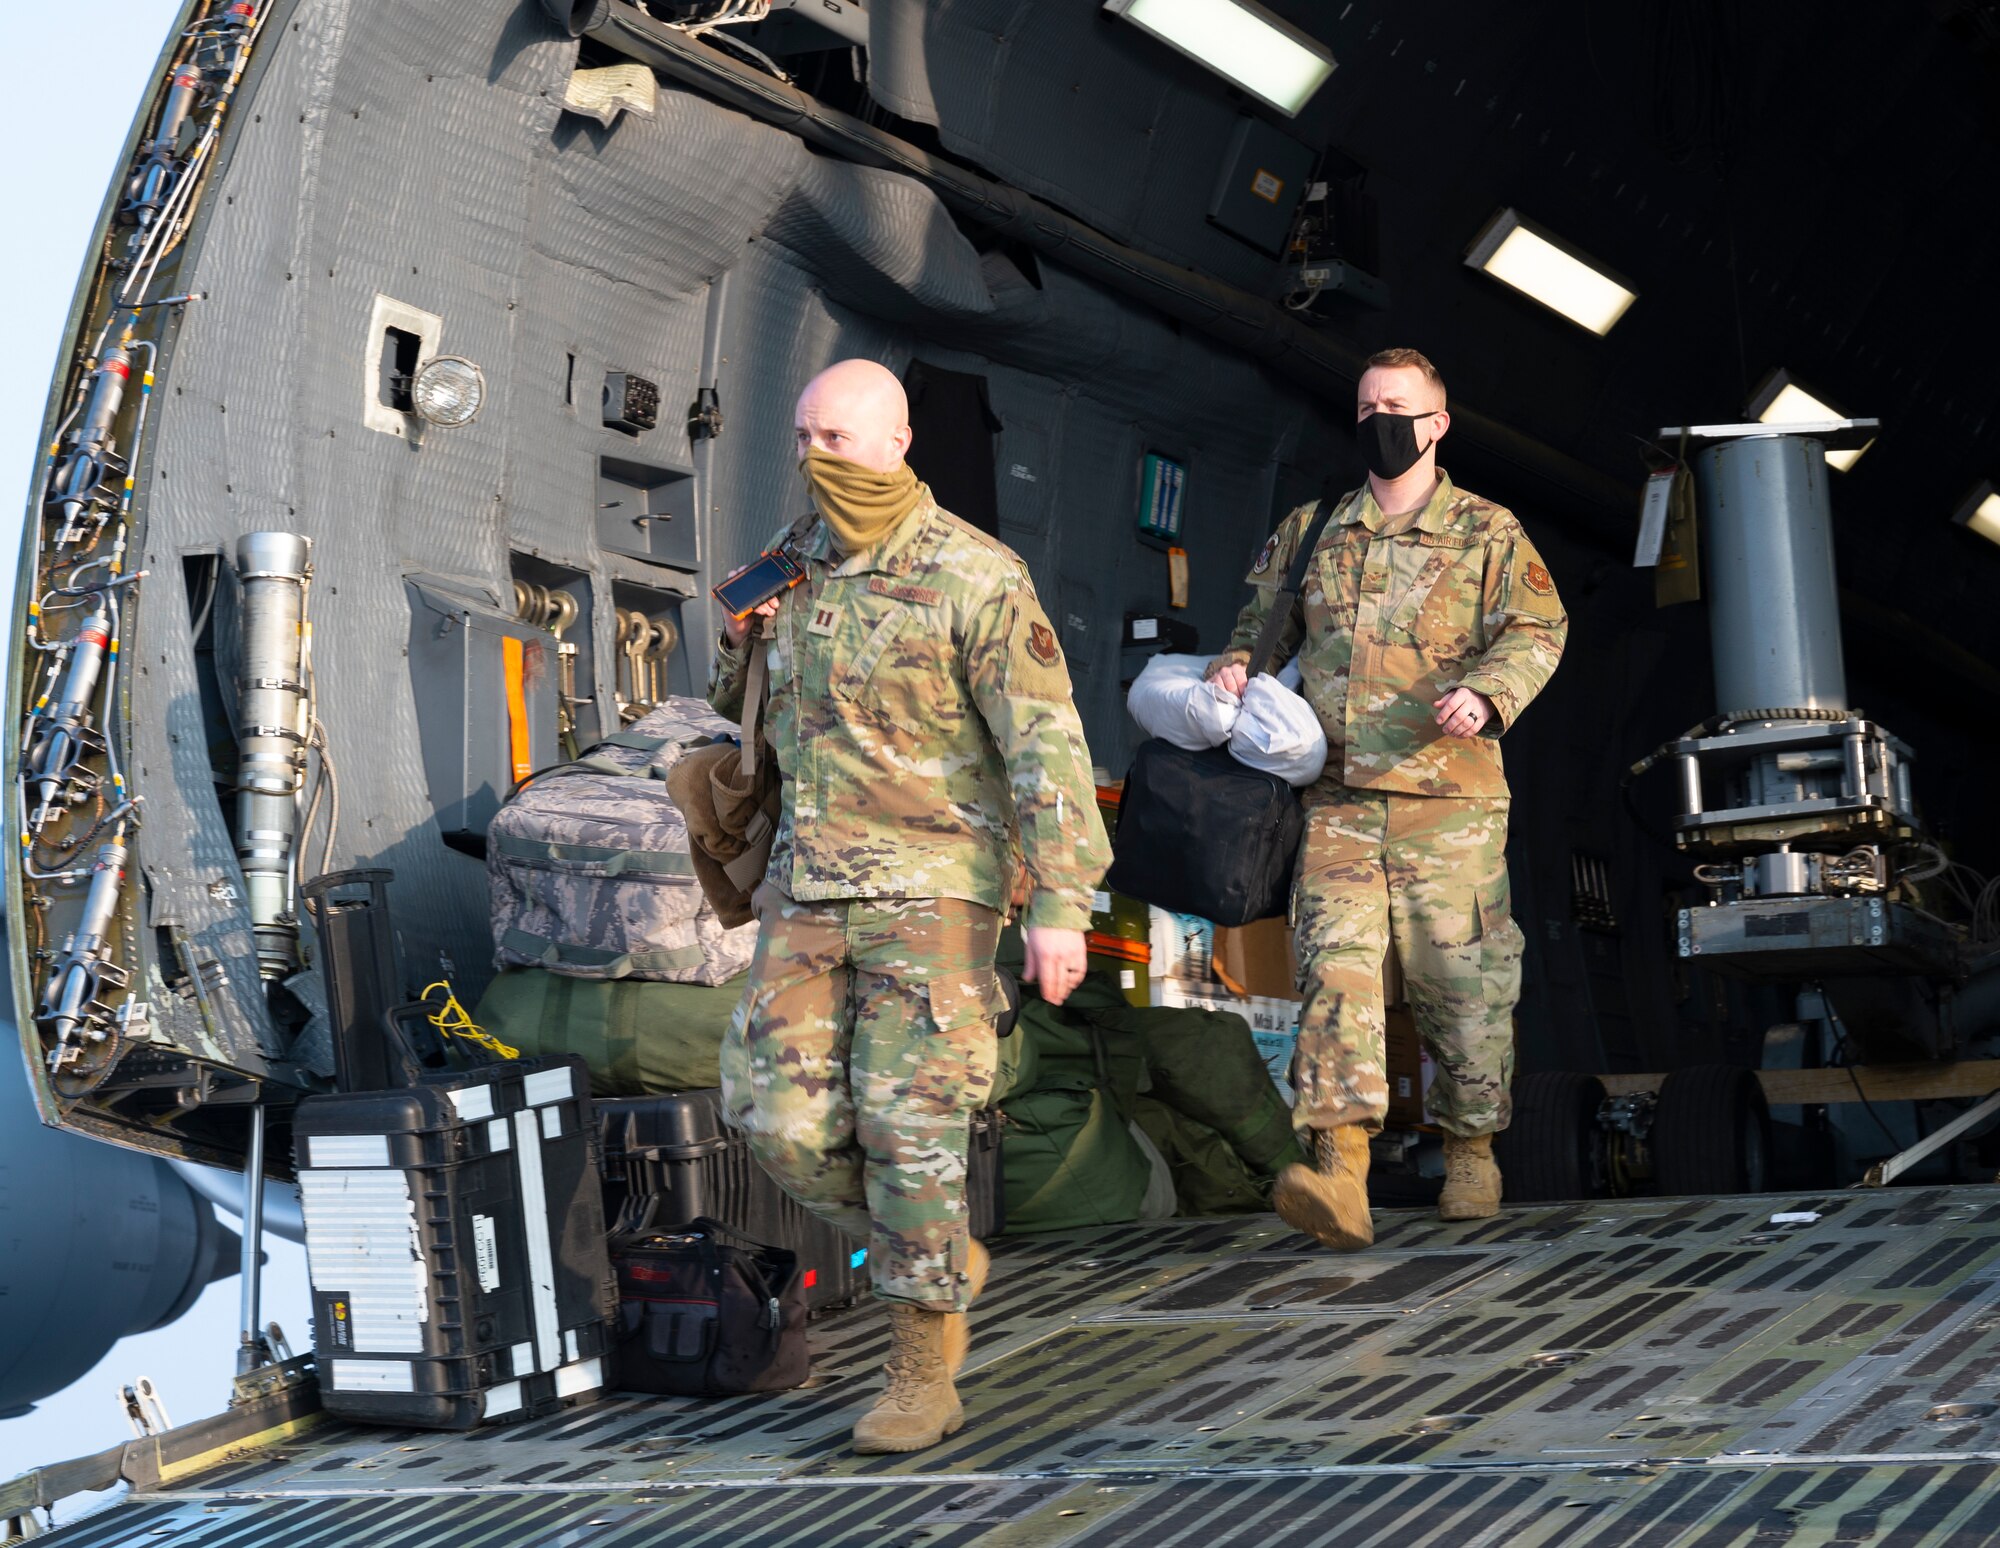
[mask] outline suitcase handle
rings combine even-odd
[[[499,1062],[477,1044],[443,1036],[428,1020],[437,1008],[420,999],[393,1006],[383,1014],[382,1021],[389,1048],[401,1070],[403,1087],[419,1086],[427,1074],[458,1072],[486,1067]],[[422,1031],[413,1033],[413,1025],[421,1025]]]

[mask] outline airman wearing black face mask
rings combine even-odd
[[[1556,669],[1568,621],[1547,568],[1511,512],[1454,487],[1435,459],[1451,421],[1437,369],[1414,349],[1374,355],[1357,389],[1357,440],[1370,477],[1332,511],[1279,641],[1278,661],[1297,652],[1304,691],[1330,743],[1326,775],[1303,795],[1309,822],[1292,901],[1303,1003],[1292,1075],[1295,1120],[1315,1161],[1280,1174],[1274,1204],[1287,1223],[1338,1249],[1373,1240],[1366,1193],[1369,1135],[1381,1129],[1388,1104],[1381,971],[1392,942],[1401,963],[1415,1019],[1437,1071],[1426,1105],[1447,1136],[1443,1217],[1468,1220],[1497,1212],[1502,1190],[1490,1138],[1509,1122],[1513,1009],[1519,997],[1522,938],[1509,913],[1505,844],[1509,798],[1497,741]],[[1294,512],[1265,545],[1248,578],[1255,592],[1211,678],[1240,694],[1248,656],[1315,513],[1311,504]]]

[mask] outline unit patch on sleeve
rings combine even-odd
[[[1027,647],[1029,654],[1042,665],[1051,667],[1056,664],[1059,654],[1056,639],[1052,629],[1044,623],[1036,622],[1031,624],[1028,634]]]
[[[1279,540],[1279,533],[1273,532],[1253,563],[1252,574],[1263,574],[1268,570],[1274,558]]]
[[[1542,596],[1553,596],[1554,590],[1552,578],[1547,570],[1540,563],[1530,562],[1523,569],[1521,578],[1530,591]]]

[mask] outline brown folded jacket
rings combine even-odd
[[[763,620],[759,618],[744,697],[740,748],[724,742],[685,753],[667,772],[668,793],[687,821],[693,867],[701,890],[725,927],[737,927],[752,920],[751,896],[765,875],[780,813],[780,783],[776,767],[763,745],[763,717],[766,683]]]
[[[720,743],[685,753],[667,773],[667,791],[687,821],[693,870],[704,894],[725,927],[736,927],[753,919],[749,897],[762,880],[774,840],[779,808],[779,781],[770,760],[758,757],[756,772],[745,775],[740,751],[734,744]]]

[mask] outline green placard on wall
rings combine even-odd
[[[1183,500],[1186,471],[1181,464],[1159,454],[1147,453],[1143,460],[1137,529],[1142,537],[1173,543],[1181,539]]]

